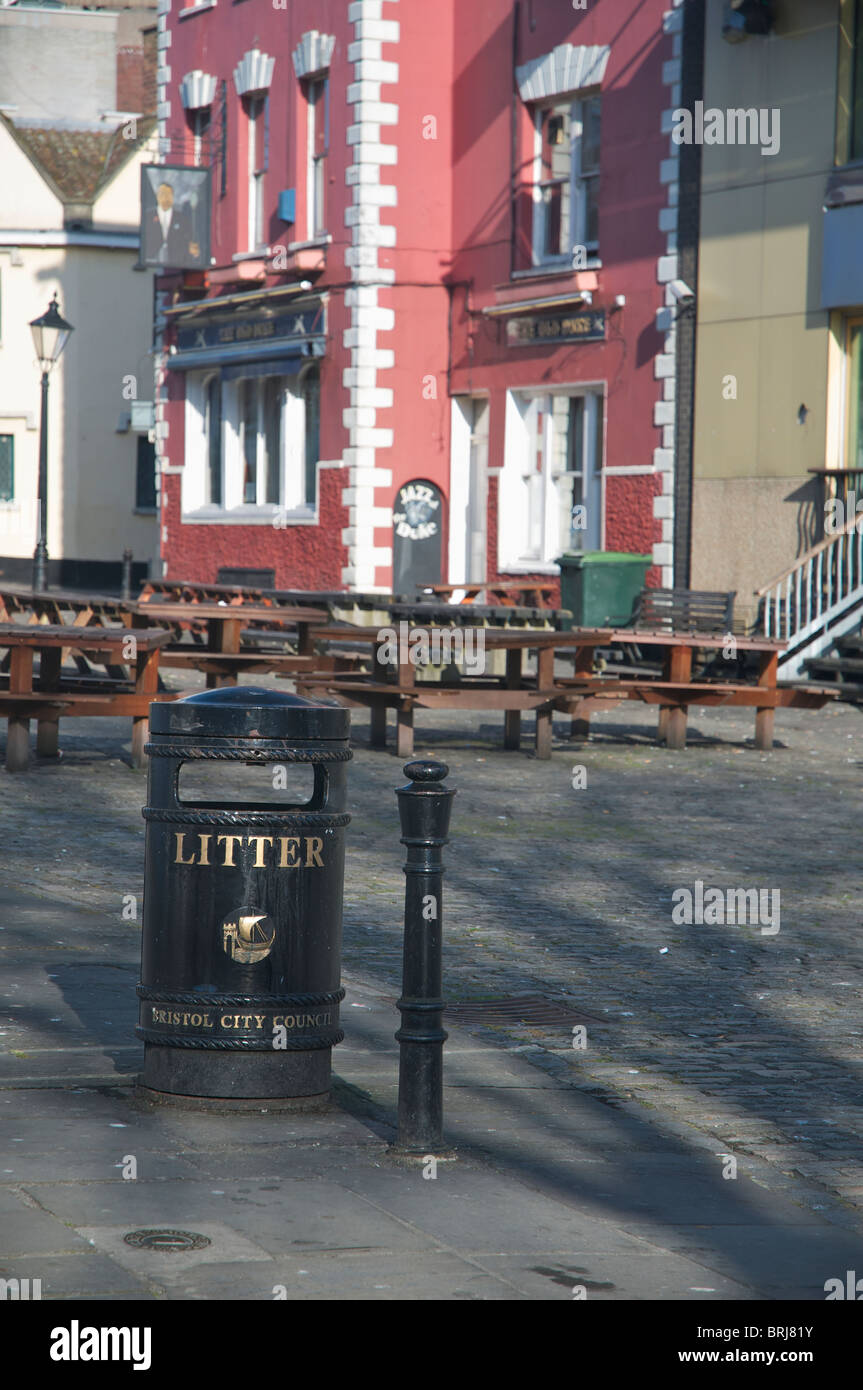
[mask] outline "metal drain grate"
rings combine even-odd
[[[602,1021],[573,1004],[571,1006],[540,995],[525,995],[512,997],[447,1004],[444,1018],[455,1024],[525,1024],[535,1026],[550,1024],[573,1024],[586,1021]]]
[[[125,1243],[135,1248],[170,1253],[185,1252],[203,1249],[211,1244],[210,1238],[198,1233],[173,1229],[143,1229],[128,1233],[123,1238]]]

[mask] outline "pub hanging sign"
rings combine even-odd
[[[596,341],[605,339],[606,333],[605,309],[573,311],[556,314],[544,314],[513,317],[506,322],[507,342],[509,346],[519,345],[564,342]]]

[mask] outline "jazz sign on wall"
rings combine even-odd
[[[413,480],[403,485],[396,496],[393,513],[393,580],[394,592],[415,597],[417,585],[439,583],[441,579],[442,524],[443,516],[442,495],[434,484],[426,480]]]

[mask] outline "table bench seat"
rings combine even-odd
[[[499,680],[473,680],[470,685],[450,687],[433,683],[401,684],[394,682],[372,682],[367,679],[320,679],[297,677],[297,693],[310,696],[331,695],[350,706],[369,707],[372,715],[371,742],[373,747],[384,747],[386,742],[386,711],[395,709],[397,718],[397,753],[399,757],[410,757],[414,750],[413,713],[415,709],[473,709],[502,711],[509,714],[534,711],[537,715],[538,729],[543,731],[545,721],[550,725],[553,703],[559,692],[556,686],[508,688]],[[547,756],[540,732],[538,756]]]
[[[586,717],[594,709],[603,707],[597,701],[635,700],[660,706],[660,735],[670,748],[685,748],[687,711],[690,705],[755,708],[756,712],[756,747],[768,751],[773,745],[773,713],[776,708],[820,708],[837,694],[830,686],[800,689],[791,686],[763,686],[734,683],[684,682],[600,679],[602,678],[566,678],[559,683],[566,688],[558,697],[554,706],[571,714],[573,720],[572,736],[586,737]]]

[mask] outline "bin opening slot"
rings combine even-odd
[[[289,762],[263,762],[254,764],[237,761],[220,762],[191,759],[182,763],[177,772],[177,800],[180,804],[209,809],[276,809],[319,810],[325,807],[327,787],[326,769],[319,765]]]

